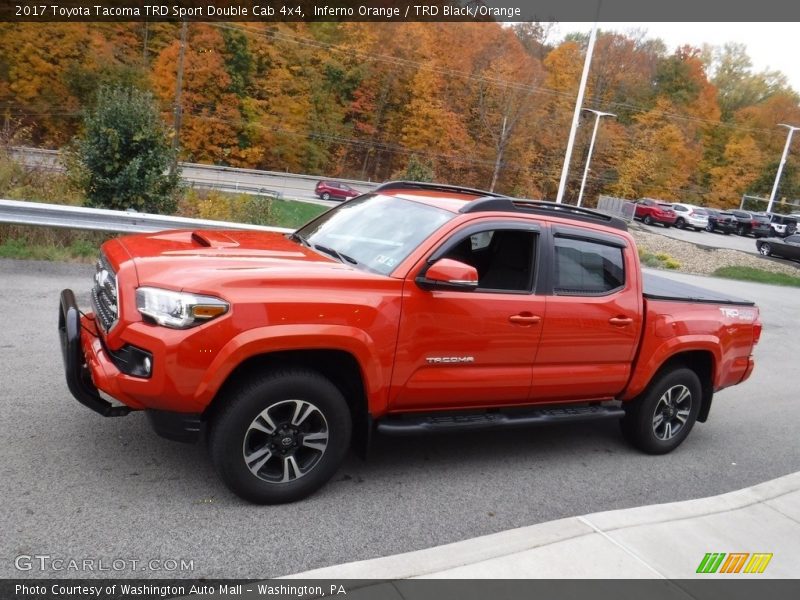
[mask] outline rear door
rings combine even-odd
[[[558,225],[552,227],[552,243],[548,245],[550,252],[547,263],[552,295],[548,297],[547,318],[544,322],[532,379],[531,398],[533,402],[546,402],[613,397],[624,389],[629,377],[642,326],[643,303],[640,278],[633,249],[622,236],[575,227]]]
[[[540,226],[528,220],[495,219],[477,224],[466,225],[454,232],[430,256],[411,271],[404,286],[402,310],[389,410],[404,411],[466,408],[509,405],[528,402],[532,370],[545,313],[545,297],[534,292],[539,258]],[[479,288],[472,290],[424,290],[414,280],[439,258],[448,258],[475,266],[479,275]]]

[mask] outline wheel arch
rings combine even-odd
[[[664,361],[654,373],[651,381],[666,372],[680,368],[688,368],[696,373],[701,385],[701,407],[696,421],[703,422],[707,420],[713,397],[716,362],[714,354],[708,350],[695,349],[682,351],[672,355]]]
[[[267,371],[290,367],[306,368],[317,372],[329,380],[340,390],[346,401],[350,410],[353,426],[352,444],[357,453],[366,457],[371,437],[372,425],[364,374],[357,358],[350,352],[338,349],[302,349],[300,350],[279,350],[252,355],[241,362],[229,373],[202,414],[203,421],[213,421],[214,417],[224,404],[226,392],[241,381],[262,374]]]

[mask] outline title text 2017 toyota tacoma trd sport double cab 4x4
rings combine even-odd
[[[394,182],[333,208],[292,234],[246,231],[182,230],[122,237],[104,243],[91,294],[93,310],[83,316],[70,289],[61,293],[59,324],[68,387],[78,400],[104,416],[118,416],[143,409],[160,435],[190,442],[206,430],[211,457],[222,478],[235,493],[256,503],[295,501],[317,490],[336,472],[350,444],[364,450],[373,431],[397,435],[512,426],[577,419],[618,418],[628,441],[648,454],[671,452],[686,438],[695,422],[707,420],[714,393],[747,379],[753,368],[752,352],[761,332],[758,310],[751,303],[642,274],[635,245],[623,221],[589,210],[546,202],[526,201],[451,186]]]

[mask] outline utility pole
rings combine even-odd
[[[504,115],[501,132],[498,145],[498,149],[489,191],[493,193],[498,177],[502,158],[506,142],[506,138],[507,116]]]
[[[147,67],[148,59],[148,44],[149,32],[148,21],[145,19],[144,26],[143,54],[142,57],[145,68]]]
[[[616,115],[612,113],[599,111],[585,108],[584,110],[594,113],[596,117],[592,135],[585,166],[578,198],[577,202],[577,206],[581,206],[587,177],[596,137],[599,123],[601,117],[606,116],[616,117]]]
[[[767,212],[771,212],[784,166],[786,162],[792,138],[794,132],[800,129],[800,127],[781,123],[778,125],[788,128],[789,131],[781,159],[779,165],[767,208]]]
[[[556,201],[558,203],[562,203],[565,190],[568,173],[580,114],[595,43],[597,30],[597,21],[595,21],[590,36],[578,93],[575,106],[570,133],[564,159]],[[598,14],[600,4],[598,2]]]
[[[187,31],[187,21],[183,20],[181,27],[180,43],[176,82],[176,89],[174,111],[174,133],[173,142],[174,158],[171,172],[174,174],[177,169],[178,155],[180,148],[180,132],[182,120],[182,87],[184,68],[184,62]]]

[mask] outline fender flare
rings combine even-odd
[[[706,335],[688,335],[668,339],[656,348],[645,363],[637,365],[625,391],[620,399],[624,401],[633,399],[644,391],[661,368],[670,360],[676,356],[685,352],[702,351],[710,353],[713,359],[712,366],[712,388],[716,388],[716,381],[718,374],[718,367],[722,359],[720,341],[716,336]]]
[[[208,406],[233,371],[245,361],[256,356],[282,351],[303,350],[335,350],[347,352],[355,358],[361,369],[365,393],[370,407],[379,406],[388,387],[383,381],[388,379],[381,372],[382,367],[373,341],[365,331],[354,327],[334,325],[291,324],[266,326],[242,332],[224,345],[206,371],[195,393],[195,399],[201,406]]]

